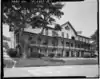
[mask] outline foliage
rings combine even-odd
[[[92,36],[91,34],[91,38],[96,41],[97,41],[98,37],[97,39],[98,35],[97,37],[97,29]]]
[[[11,39],[3,35],[3,46],[5,49],[9,49],[9,47],[8,43],[10,40]]]
[[[37,52],[33,52],[29,58],[33,57],[36,58],[44,57],[44,55]]]
[[[7,42],[3,42],[3,46],[5,49],[9,49],[9,46]]]
[[[3,40],[10,41],[10,38],[7,37],[3,35]]]
[[[17,57],[17,53],[16,49],[10,48],[10,50],[9,48],[7,52],[10,57]]]
[[[17,2],[19,1],[15,2],[10,2],[10,1],[6,3],[7,2],[3,3],[3,23],[7,23],[10,27],[11,29],[12,27],[12,31],[16,32],[14,33],[19,33],[20,43],[22,44],[23,50],[23,52],[24,56],[26,51],[25,50],[29,43],[28,40],[24,40],[22,36],[23,36],[24,28],[28,27],[30,27],[26,25],[28,24],[32,26],[32,28],[42,28],[41,32],[37,35],[37,38],[41,38],[39,37],[42,33],[43,34],[44,29],[47,29],[48,27],[48,25],[50,25],[54,24],[55,20],[53,17],[55,16],[56,17],[59,19],[64,13],[60,10],[62,9],[64,5],[60,3],[43,2],[33,2],[35,1],[31,2],[33,1],[28,2],[25,0],[26,1]],[[60,28],[60,25],[58,24],[57,23],[54,29],[57,30],[61,29]]]
[[[55,54],[54,53],[50,53],[48,56],[50,57],[54,57]]]
[[[3,22],[8,24],[12,27],[16,26],[16,28],[17,26],[19,30],[19,28],[23,28],[27,27],[24,25],[27,23],[31,25],[32,25],[33,28],[38,27],[40,28],[41,27],[47,28],[47,24],[51,24],[56,21],[55,20],[52,16],[56,16],[57,18],[61,18],[61,15],[63,15],[63,12],[61,10],[64,5],[60,3],[55,3],[47,2],[45,3],[41,2],[43,3],[31,2],[27,2],[17,3],[19,2],[15,3],[13,2],[9,2],[7,3],[3,3],[3,8],[4,6],[3,11]],[[57,23],[56,28],[58,25]]]
[[[98,30],[96,30],[92,36],[91,34],[91,38],[95,41],[93,43],[94,45],[96,50],[98,50]]]
[[[62,27],[61,29],[61,25],[57,24],[56,23],[54,31],[55,30],[60,30],[61,32]]]

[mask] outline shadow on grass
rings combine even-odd
[[[95,60],[88,60],[90,59],[84,60],[67,60],[65,61],[61,59],[57,60],[59,59],[48,58],[50,57],[46,57],[42,58],[37,58],[23,59],[15,58],[14,60],[18,61],[17,62],[15,67],[35,67],[48,66],[56,66],[69,65],[95,65],[99,63]]]

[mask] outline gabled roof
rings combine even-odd
[[[72,28],[74,32],[77,36],[89,39],[92,39],[90,38],[85,36],[79,35],[78,35],[76,31],[73,27],[69,21],[67,21],[67,22],[61,25],[62,26],[67,25],[65,24],[69,24],[71,28]]]
[[[85,36],[79,35],[76,36],[83,37],[88,39],[92,39],[90,38]]]
[[[67,24],[71,25],[70,26],[73,30],[76,35],[77,35],[77,33],[75,29],[73,27],[69,21],[68,21],[60,26],[62,26],[62,27]]]

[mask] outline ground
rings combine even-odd
[[[15,58],[15,59],[17,62],[15,66],[16,67],[31,67],[44,66],[53,66],[66,65],[94,65],[98,64],[98,60],[95,58],[59,58],[61,59],[57,58],[35,58],[25,59],[21,59]],[[12,68],[13,64],[13,63],[9,64],[8,64],[7,68]]]
[[[23,77],[29,76],[27,77],[36,76],[69,76],[73,75],[74,77],[74,75],[78,76],[82,75],[80,76],[84,75],[83,76],[85,75],[90,77],[91,76],[98,76],[98,60],[95,58],[84,58],[86,59],[82,58],[59,58],[61,59],[57,58],[52,58],[54,59],[48,58],[44,58],[38,59],[40,58],[36,59],[38,58],[33,58],[29,59],[14,59],[18,61],[17,62],[15,66],[15,68],[11,68],[12,66],[7,67],[9,68],[4,68],[4,76],[7,77],[11,76],[12,77],[19,76],[17,77],[22,76],[20,77],[25,76]],[[17,73],[19,74],[16,74]]]
[[[4,77],[36,77],[36,76],[40,77],[47,76],[47,77],[52,76],[61,76],[59,77],[63,76],[67,76],[65,77],[69,76],[73,76],[88,77],[97,77],[98,75],[98,66],[96,65],[67,65],[65,66],[51,66],[45,67],[47,66],[41,67],[30,67],[16,68],[11,68],[13,69],[9,68],[6,68],[4,71]]]

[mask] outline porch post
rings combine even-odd
[[[75,54],[75,57],[77,57],[77,52],[78,51],[74,50]]]
[[[55,56],[56,58],[58,51],[57,53],[57,48],[56,50]]]
[[[65,53],[63,49],[62,51],[63,57],[65,57]]]
[[[69,57],[72,57],[72,53],[73,52],[69,51]]]
[[[47,52],[46,56],[48,56],[48,50],[47,48]]]
[[[82,56],[81,52],[82,54],[81,50],[79,53],[79,57],[83,57]]]

